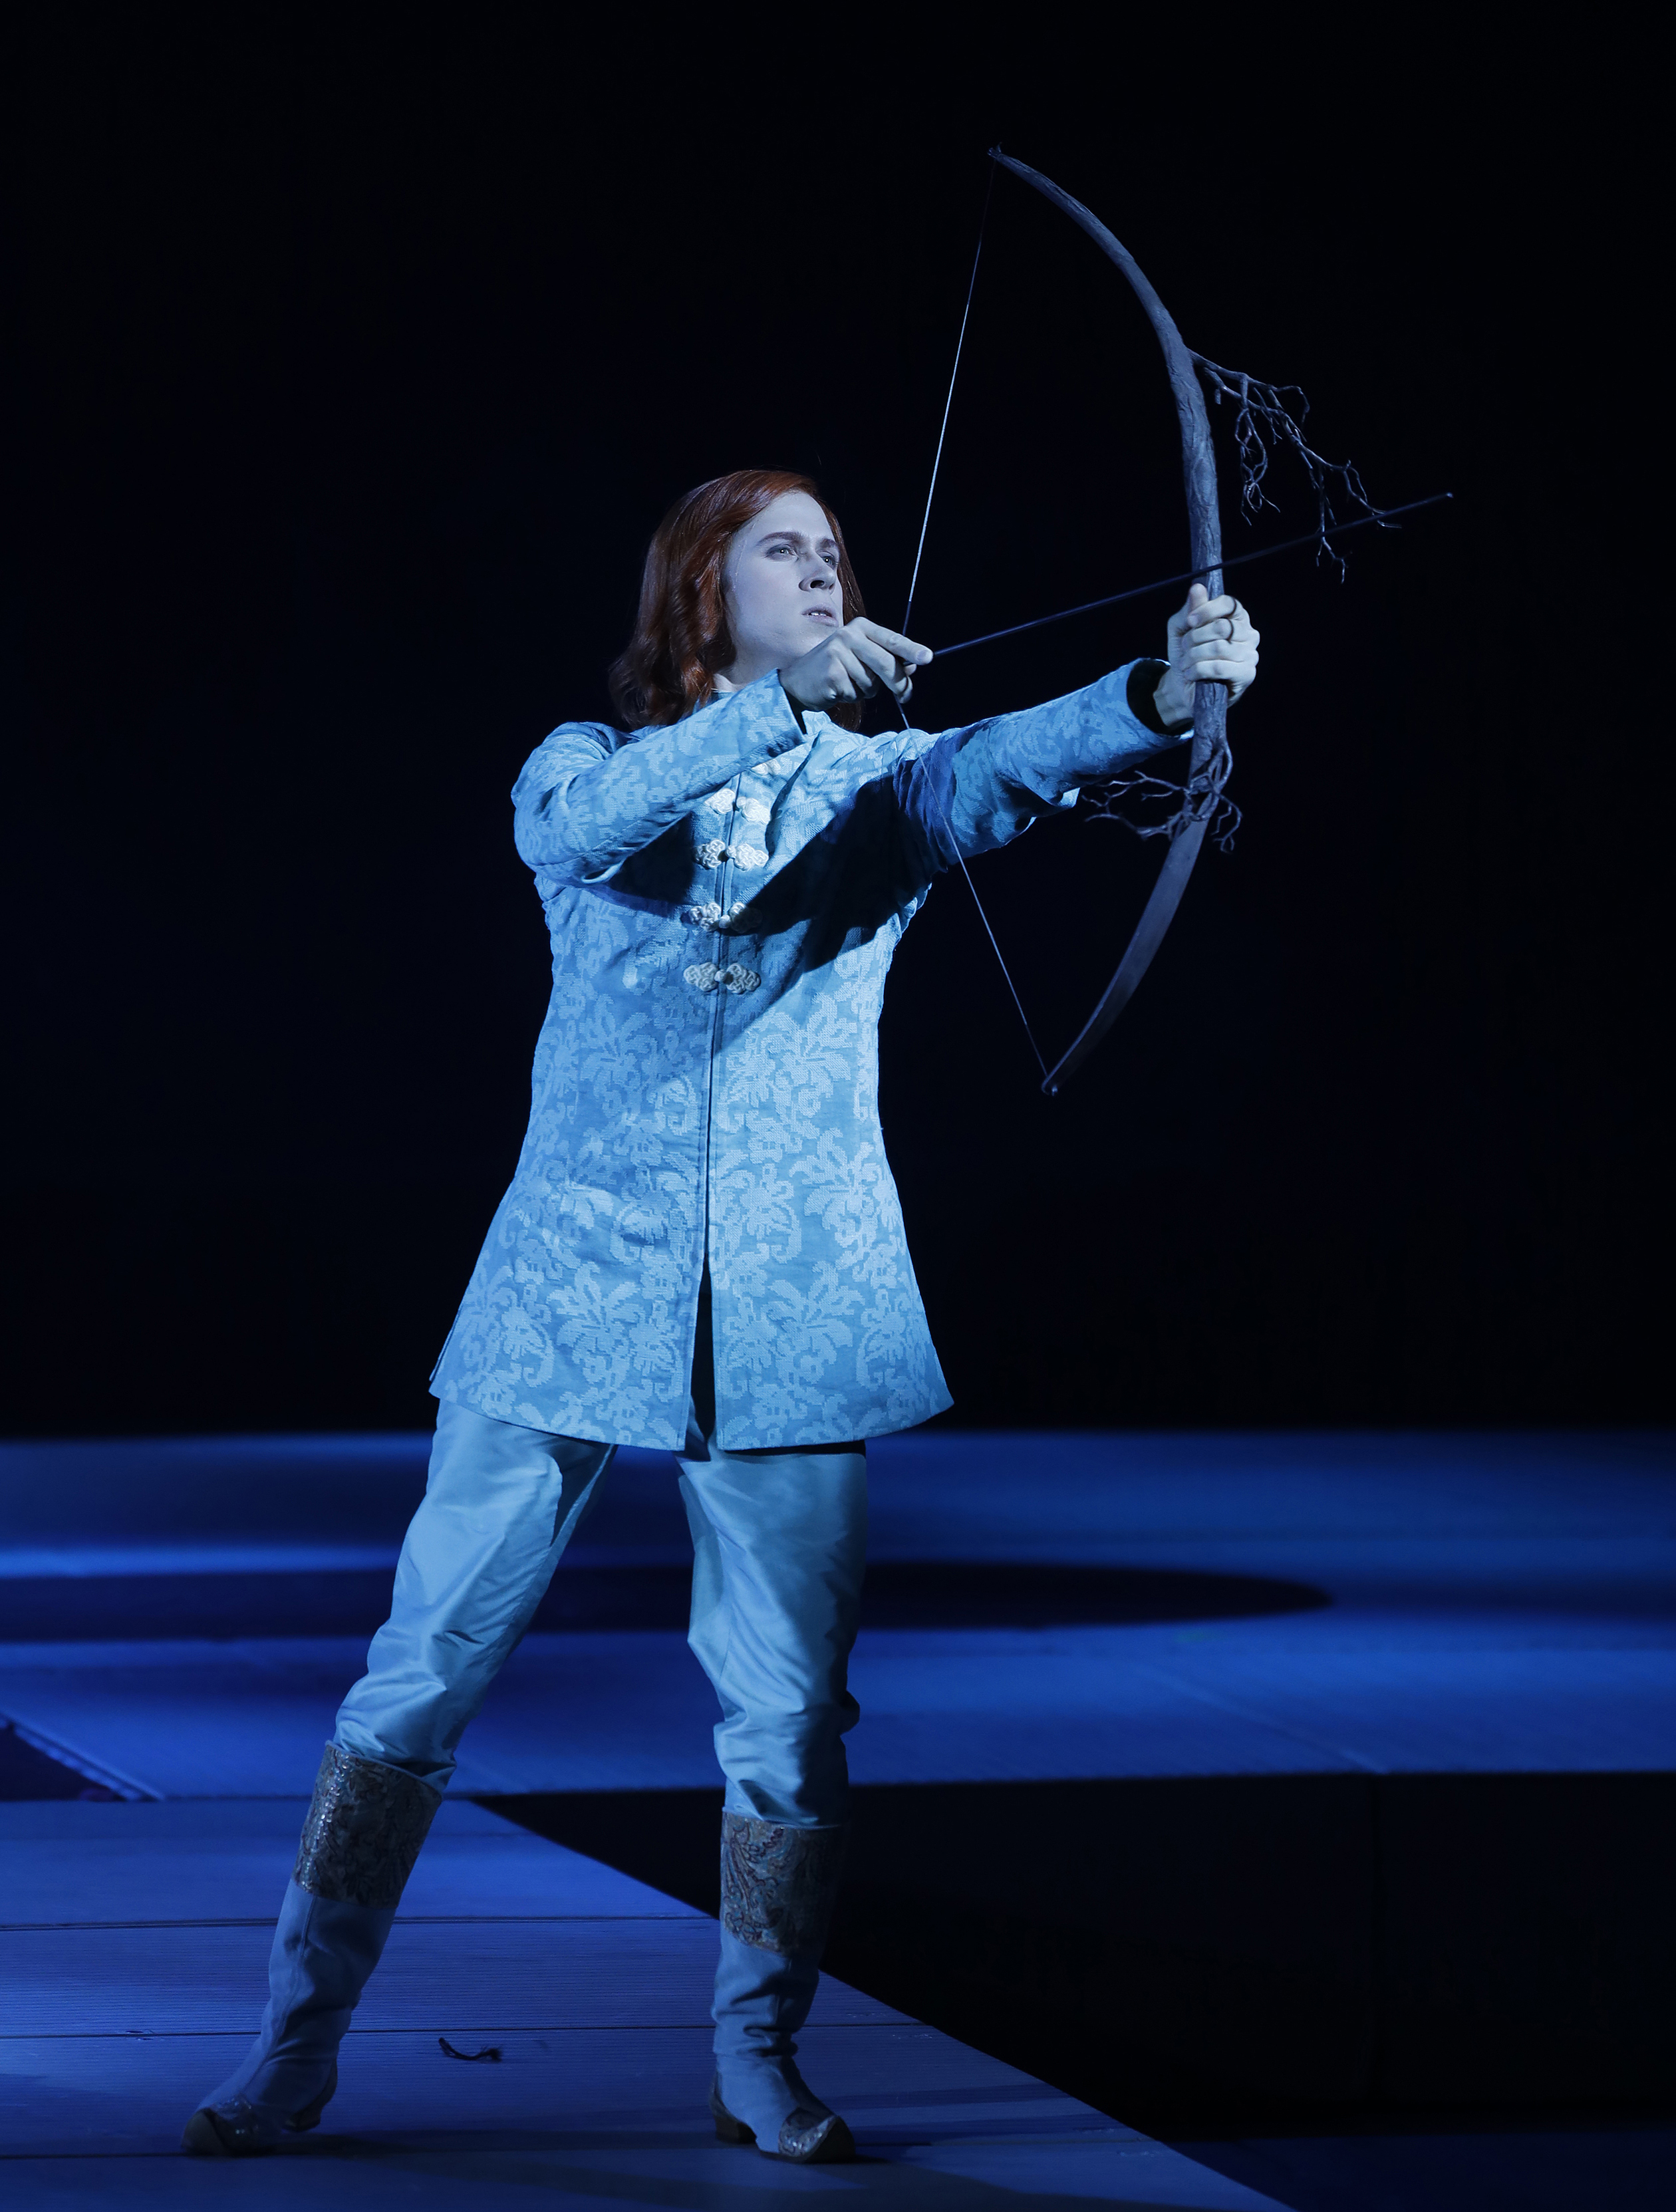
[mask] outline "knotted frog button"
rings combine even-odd
[[[747,872],[758,871],[766,868],[768,863],[768,856],[766,851],[758,847],[739,844],[732,848],[732,856],[737,866]]]
[[[702,868],[710,869],[721,866],[728,856],[728,848],[725,842],[719,839],[711,839],[700,845],[695,855],[698,865]]]
[[[683,971],[683,981],[700,992],[707,994],[714,992],[723,981],[723,972],[713,961],[689,965]]]
[[[731,993],[743,995],[756,990],[761,981],[761,975],[738,962],[720,972],[719,979]]]

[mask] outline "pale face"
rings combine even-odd
[[[820,504],[804,492],[782,494],[735,535],[726,558],[723,574],[725,604],[736,658],[722,675],[726,683],[741,686],[795,659],[840,629],[843,622],[842,594],[838,575],[839,550]]]

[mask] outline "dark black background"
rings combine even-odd
[[[20,42],[9,115],[5,551],[8,1427],[40,1431],[422,1424],[426,1374],[519,1146],[546,944],[505,797],[523,756],[559,720],[601,714],[651,525],[688,484],[747,463],[811,468],[841,514],[872,612],[900,615],[993,139],[1079,193],[1134,250],[1199,349],[1309,390],[1320,445],[1355,457],[1378,499],[1458,495],[1395,538],[1351,539],[1347,581],[1294,555],[1240,579],[1264,634],[1263,680],[1233,725],[1245,824],[1231,858],[1208,856],[1138,1001],[1064,1098],[1048,1103],[962,885],[942,884],[899,957],[883,1031],[884,1119],[926,1301],[963,1424],[1649,1420],[1667,1410],[1661,1305],[1663,617],[1634,530],[1665,429],[1645,339],[1633,67],[1403,18],[1273,36],[1233,14],[921,18],[921,29],[744,12],[683,29],[637,15],[617,41],[570,11],[62,8]],[[932,645],[1186,565],[1176,434],[1156,345],[1121,282],[1060,216],[1000,178],[915,621]],[[1050,823],[975,872],[1045,1043],[1068,1042],[1115,961],[1155,860],[1115,828]],[[1161,641],[1169,594],[933,670],[919,703],[933,727],[1066,690]],[[1307,526],[1303,485],[1282,475],[1279,511],[1246,532],[1224,500],[1230,551]]]

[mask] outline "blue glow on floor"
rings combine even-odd
[[[1327,1772],[1661,1771],[1676,1765],[1676,1442],[1667,1436],[967,1436],[942,1432],[887,1439],[871,1452],[874,1555],[891,1626],[865,1629],[852,1674],[865,1718],[850,1741],[858,1780],[894,1782]],[[0,1644],[0,1714],[89,1777],[153,1797],[304,1794],[337,1699],[359,1670],[366,1635],[285,1635],[297,1574],[369,1576],[375,1598],[423,1475],[423,1437],[239,1439],[0,1447],[7,1559],[0,1604],[98,1606],[101,1575],[131,1611],[160,1597],[144,1635]],[[535,1632],[514,1657],[465,1743],[458,1787],[480,1792],[702,1786],[712,1781],[713,1700],[677,1626]],[[684,1528],[669,1459],[627,1452],[557,1594],[613,1586],[677,1619]],[[170,1635],[185,1601],[161,1577],[240,1575],[237,1638]],[[947,1566],[992,1563],[984,1626],[950,1625]],[[1104,1570],[1119,1595],[1115,1619],[1086,1620]],[[1009,1590],[1038,1625],[1006,1625]]]

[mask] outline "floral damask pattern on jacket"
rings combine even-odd
[[[579,1437],[677,1449],[684,1437],[698,1294],[708,1238],[719,1442],[732,1450],[838,1441],[912,1426],[950,1403],[927,1329],[877,1118],[877,1025],[891,956],[934,877],[955,855],[1000,845],[1093,780],[1159,744],[1129,713],[1121,671],[1079,694],[962,730],[860,738],[811,712],[800,729],[776,676],[720,697],[679,725],[627,736],[598,725],[564,725],[537,750],[514,787],[515,836],[543,902],[553,951],[553,992],[535,1056],[529,1132],[432,1381],[434,1392],[495,1418]]]

